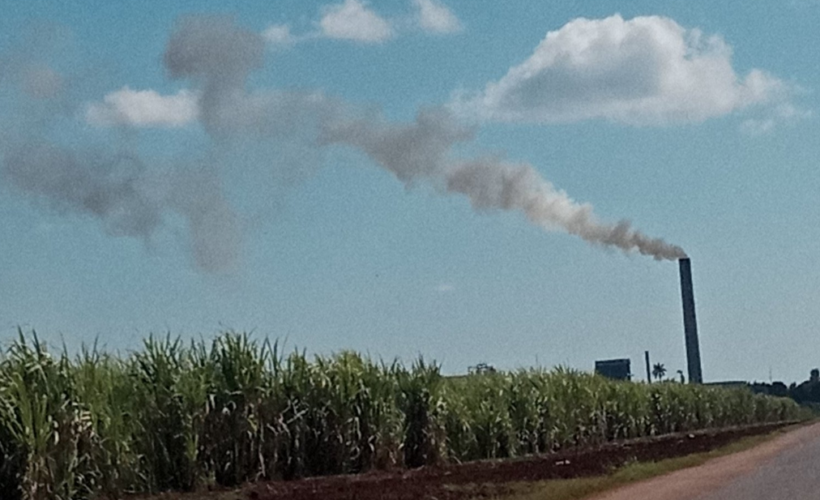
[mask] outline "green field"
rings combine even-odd
[[[276,343],[258,342],[244,334],[224,333],[212,341],[185,342],[168,338],[149,338],[139,351],[120,358],[95,349],[85,349],[77,356],[53,355],[33,336],[21,335],[0,358],[0,487],[4,499],[87,499],[172,490],[189,491],[213,485],[232,486],[255,480],[363,472],[374,468],[413,467],[437,463],[512,457],[613,440],[716,427],[797,419],[801,410],[792,400],[756,395],[747,390],[712,388],[671,383],[652,384],[610,381],[591,374],[564,369],[490,373],[450,379],[442,376],[438,366],[420,359],[409,365],[376,361],[352,352],[310,358],[301,352],[283,353]]]

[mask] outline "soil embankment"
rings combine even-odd
[[[240,498],[267,500],[414,500],[422,499],[457,500],[494,496],[504,492],[508,483],[589,476],[603,474],[620,465],[630,461],[659,460],[708,451],[725,445],[743,437],[770,432],[788,424],[766,424],[744,427],[662,436],[608,444],[593,448],[569,450],[557,453],[512,460],[484,461],[438,467],[427,467],[410,471],[376,472],[354,476],[339,476],[315,478],[286,482],[266,482],[247,486],[240,494]],[[622,498],[651,498],[639,495],[628,495]]]

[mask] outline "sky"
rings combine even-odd
[[[351,349],[387,360],[436,359],[446,373],[459,373],[482,361],[503,369],[562,365],[590,371],[596,359],[629,357],[635,374],[641,376],[645,349],[673,375],[686,367],[677,258],[688,255],[692,262],[704,380],[803,381],[820,362],[816,341],[820,328],[820,223],[820,151],[819,3],[811,0],[728,2],[689,1],[503,2],[468,0],[181,1],[67,2],[32,0],[7,6],[0,21],[0,343],[15,339],[18,327],[71,350],[93,343],[126,354],[151,334],[209,338],[224,330],[244,331],[316,354]]]

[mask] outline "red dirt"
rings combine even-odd
[[[753,497],[767,499],[788,497],[794,500],[801,498],[817,498],[815,465],[817,453],[817,443],[820,438],[820,424],[815,423],[795,430],[753,448],[711,460],[706,464],[681,470],[651,479],[632,484],[595,496],[593,500],[685,500],[697,498],[739,498],[749,500]],[[797,462],[803,466],[762,466],[789,450],[798,451],[803,454]],[[765,484],[755,489],[755,493],[740,488],[728,490],[721,488],[750,475]]]
[[[742,437],[766,433],[789,424],[779,423],[670,435],[604,444],[598,447],[572,450],[511,460],[492,460],[391,472],[381,471],[352,476],[333,476],[290,481],[263,482],[246,486],[232,498],[245,498],[255,500],[434,500],[465,500],[473,498],[492,497],[509,490],[509,483],[601,475],[626,462],[658,460],[708,451],[725,445]],[[194,498],[206,498],[204,494]]]

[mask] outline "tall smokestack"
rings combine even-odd
[[[679,261],[681,285],[683,311],[689,382],[698,384],[703,382],[702,375],[697,328],[691,270],[690,258],[681,258]]]
[[[647,383],[651,385],[651,373],[650,360],[649,351],[645,351],[645,359],[646,371]]]

